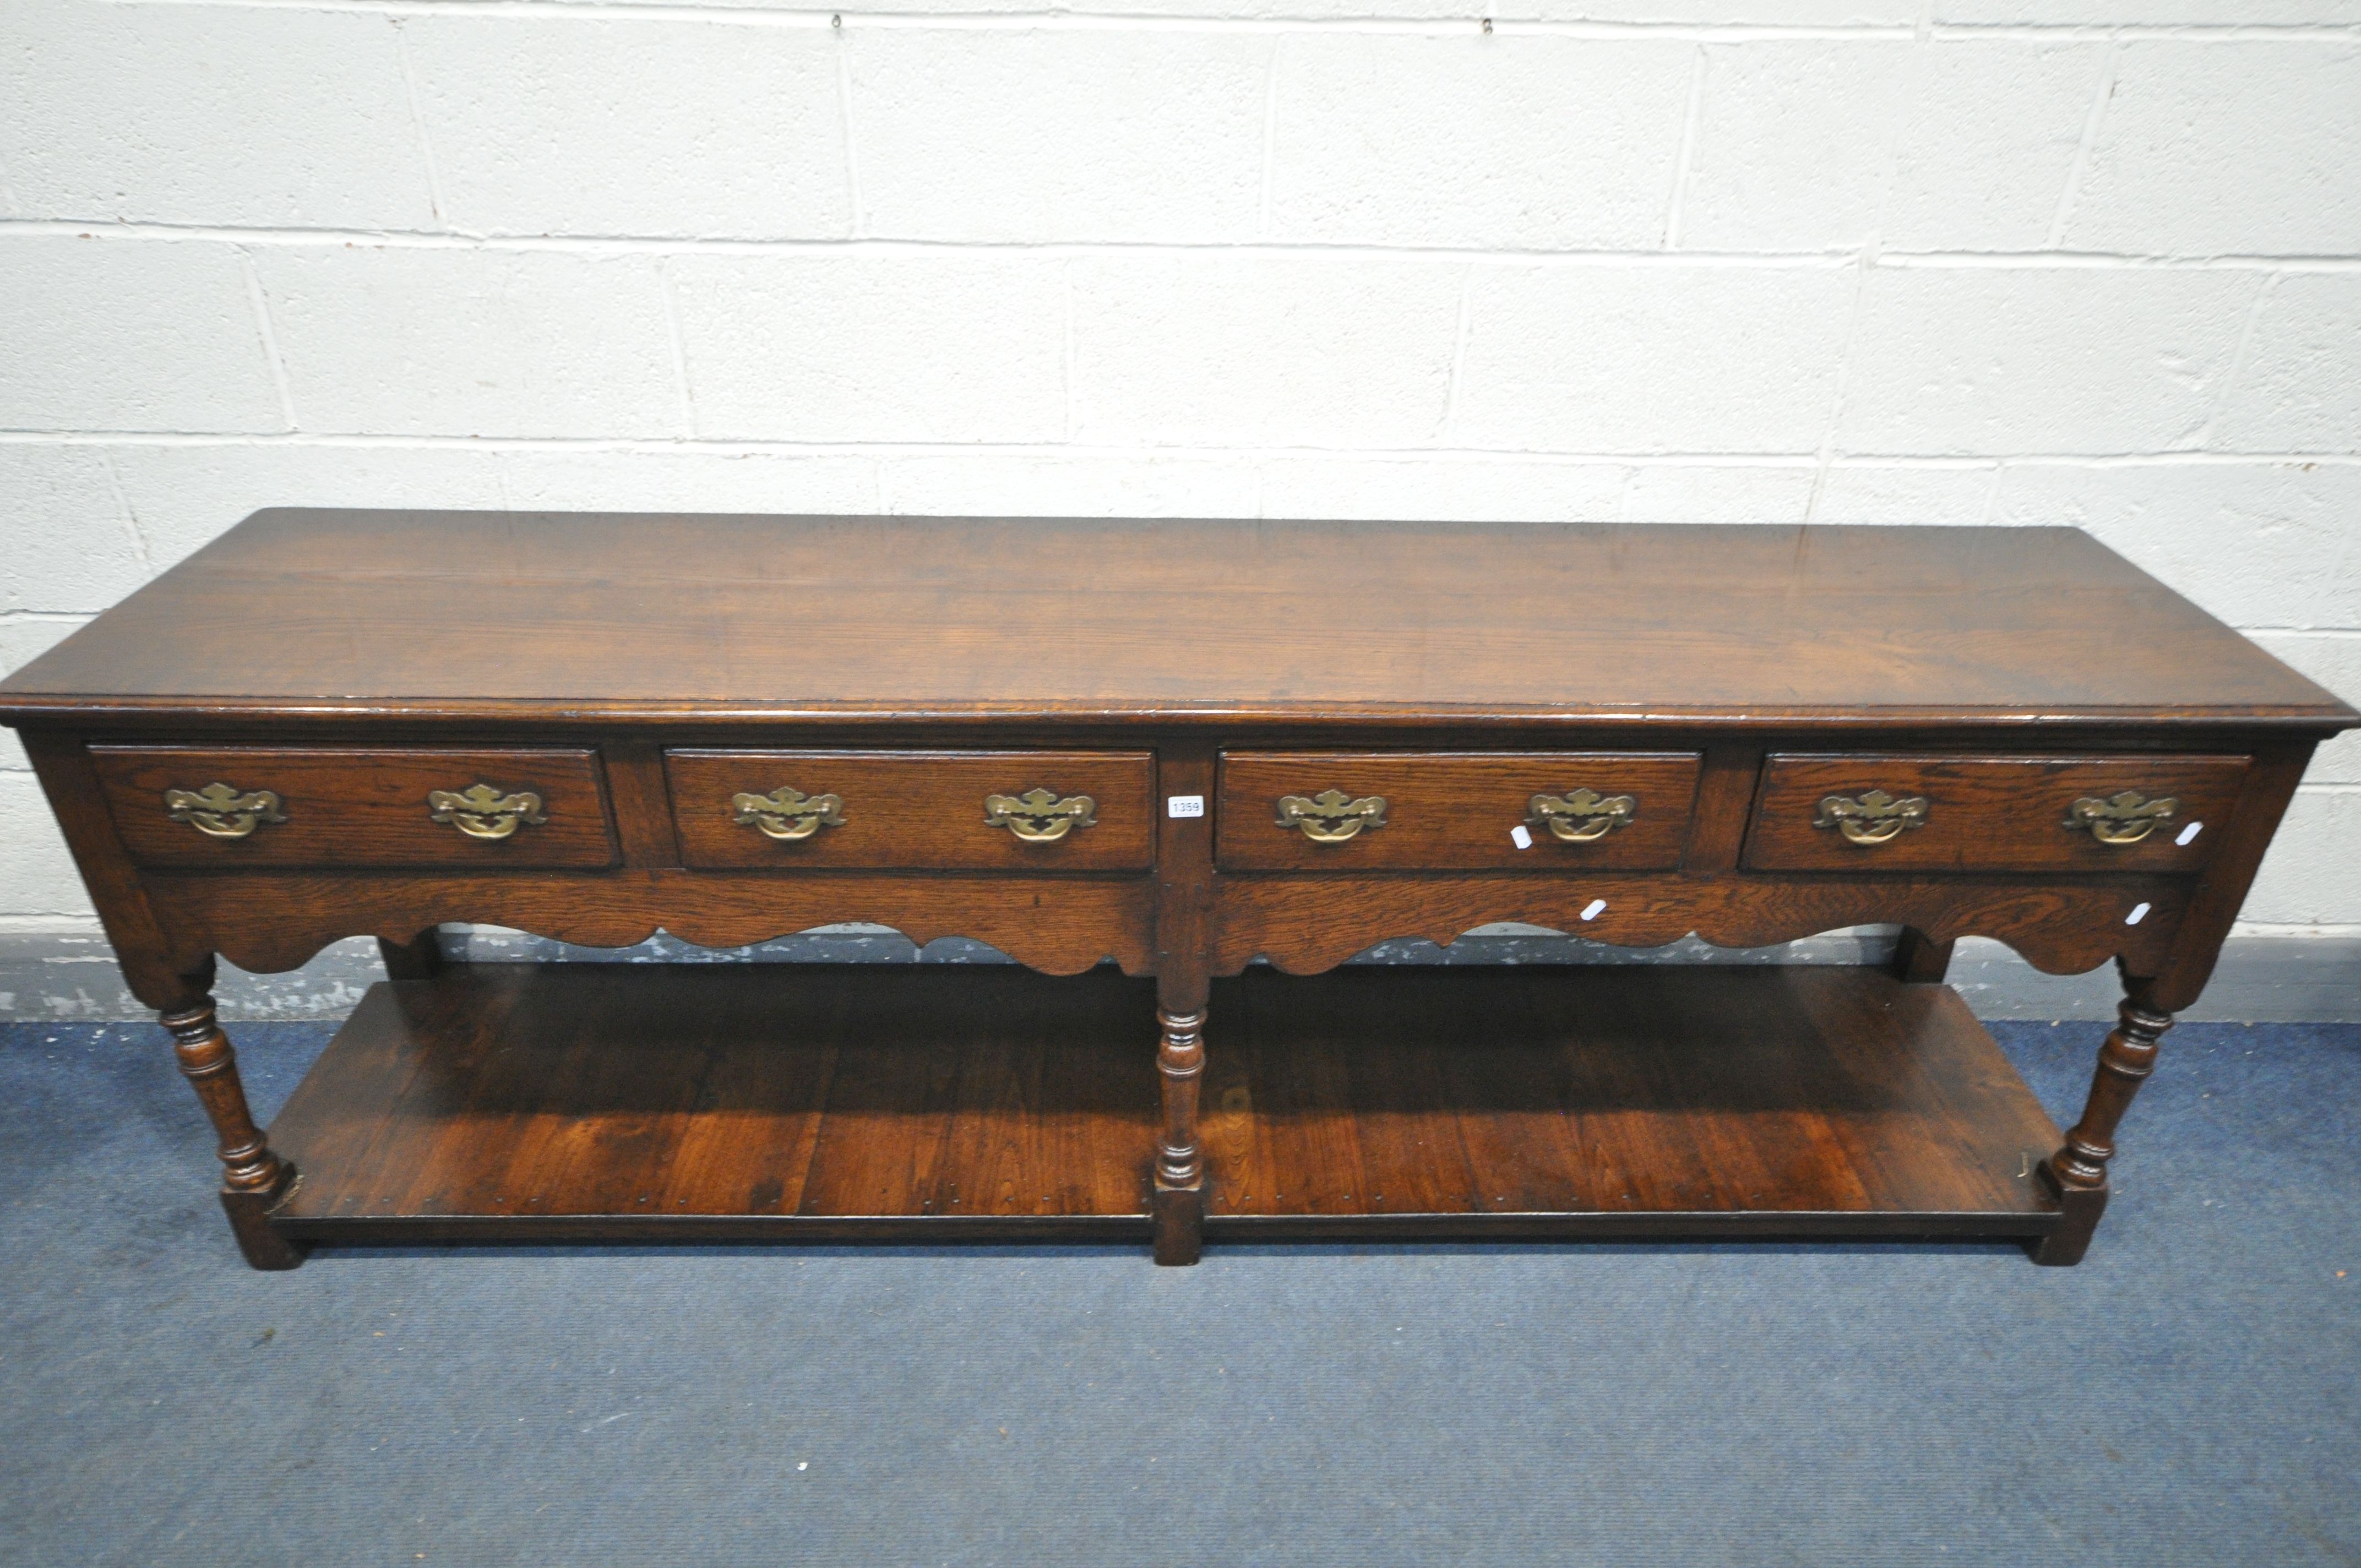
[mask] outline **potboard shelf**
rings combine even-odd
[[[1154,1051],[1136,1027],[1152,987],[1108,970],[1057,980],[1010,966],[456,965],[434,978],[374,986],[269,1129],[300,1177],[269,1223],[291,1240],[1135,1239],[1148,1234],[1158,1087]],[[2041,1236],[2058,1213],[2032,1170],[2059,1132],[1954,992],[1859,968],[1581,968],[1498,972],[1428,970],[1293,978],[1259,969],[1215,985],[1202,1127],[1212,1166],[1205,1227],[1210,1236]]]

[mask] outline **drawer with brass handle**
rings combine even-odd
[[[598,754],[582,749],[395,749],[96,745],[89,751],[120,836],[137,861],[152,866],[219,868],[231,866],[600,867],[617,859]]]
[[[1579,866],[1618,870],[1664,869],[1681,862],[1697,793],[1700,758],[1694,752],[1227,752],[1222,756],[1216,848],[1219,863],[1227,870],[1544,869]]]
[[[2248,765],[2244,756],[2196,755],[2044,758],[1788,754],[1768,758],[1742,861],[1749,869],[1782,871],[2191,871],[2200,870],[2224,829]]]
[[[1094,871],[1142,871],[1154,864],[1154,762],[1150,752],[794,751],[683,748],[665,751],[665,767],[684,865],[699,869],[788,868]]]

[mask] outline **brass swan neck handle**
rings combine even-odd
[[[1884,791],[1872,789],[1855,798],[1831,795],[1822,798],[1812,826],[1818,828],[1836,828],[1849,842],[1872,847],[1891,841],[1904,832],[1926,826],[1929,814],[1928,801],[1921,796],[1896,797]]]
[[[432,821],[454,826],[465,836],[481,840],[499,840],[511,838],[522,825],[538,825],[547,821],[541,796],[536,792],[524,791],[504,794],[489,784],[479,782],[460,792],[436,790],[429,792],[428,802]]]
[[[1340,843],[1351,839],[1366,828],[1385,828],[1387,803],[1382,795],[1354,797],[1332,787],[1312,797],[1283,795],[1275,804],[1275,820],[1279,828],[1299,828],[1308,839],[1319,843]]]
[[[287,822],[280,795],[268,789],[240,792],[226,784],[215,782],[198,791],[167,789],[164,798],[170,820],[189,824],[206,836],[227,840],[248,838],[262,825]]]
[[[1095,826],[1095,800],[1086,794],[1061,797],[1049,789],[1036,787],[1019,795],[988,795],[983,801],[986,825],[1005,828],[1018,839],[1032,843],[1054,842],[1066,838],[1072,829]]]
[[[1591,842],[1629,825],[1637,814],[1638,801],[1631,795],[1606,796],[1584,786],[1561,796],[1537,793],[1530,798],[1528,826],[1545,828],[1555,839],[1566,842]]]
[[[766,795],[746,792],[733,794],[730,804],[733,822],[754,827],[769,839],[788,843],[809,839],[823,827],[835,828],[845,825],[842,798],[832,792],[808,796],[791,786],[783,786]]]
[[[2074,800],[2061,826],[2069,831],[2088,830],[2098,842],[2113,846],[2134,845],[2147,838],[2158,825],[2170,821],[2178,812],[2179,799],[2169,796],[2149,799],[2137,791],[2126,790],[2106,798],[2086,796]]]

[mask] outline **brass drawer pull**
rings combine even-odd
[[[1628,794],[1604,797],[1585,786],[1562,797],[1541,793],[1531,796],[1528,825],[1546,828],[1554,838],[1565,842],[1590,842],[1630,824],[1636,814],[1637,799]]]
[[[845,824],[841,798],[833,793],[807,796],[796,789],[783,786],[768,795],[737,792],[730,800],[734,822],[754,826],[765,836],[779,841],[796,841],[812,837],[821,827],[840,827]]]
[[[528,790],[504,795],[488,784],[478,783],[463,792],[432,790],[427,796],[433,821],[456,826],[466,837],[494,841],[513,836],[521,825],[537,825],[547,821],[540,795]]]
[[[1006,828],[1018,839],[1027,842],[1053,842],[1065,838],[1071,829],[1095,825],[1095,801],[1086,795],[1060,797],[1049,789],[1036,787],[1018,796],[988,794],[983,802],[987,826]]]
[[[2069,832],[2087,829],[2098,842],[2112,845],[2130,845],[2145,840],[2158,824],[2171,820],[2178,809],[2178,797],[2160,797],[2151,800],[2136,791],[2125,790],[2110,798],[2082,797],[2073,802],[2062,825]]]
[[[189,824],[206,836],[226,839],[244,839],[253,834],[261,824],[287,822],[280,795],[266,789],[241,793],[218,781],[199,791],[167,789],[164,798],[170,820]]]
[[[1928,816],[1928,802],[1922,796],[1897,798],[1882,790],[1870,790],[1857,799],[1831,795],[1821,799],[1813,825],[1817,828],[1838,828],[1847,840],[1856,844],[1872,846],[1891,840],[1905,830],[1924,827]]]
[[[1341,843],[1356,836],[1363,828],[1386,827],[1386,799],[1381,796],[1348,797],[1343,791],[1330,788],[1311,798],[1296,795],[1283,795],[1276,802],[1276,822],[1280,828],[1299,828],[1306,838],[1318,843]]]

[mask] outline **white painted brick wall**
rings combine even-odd
[[[1272,108],[1266,238],[1319,243],[1526,249],[1641,249],[1658,244],[1674,188],[1697,49],[1675,40],[1532,38],[1511,51],[1465,27],[1452,36],[1316,33],[1282,35],[1269,49]]]
[[[8,0],[0,17],[0,136],[15,206],[23,213],[179,224],[422,228],[434,222],[430,175],[415,150],[397,32],[381,18],[358,12],[255,10],[238,6],[117,6],[80,0]]]
[[[2310,42],[2137,39],[2121,45],[2065,238],[2078,247],[2131,253],[2348,255],[2361,247],[2361,189],[2353,177],[2361,151],[2361,40],[2349,37],[2331,48]]]
[[[96,916],[36,778],[28,772],[0,772],[0,807],[17,827],[7,835],[5,855],[0,855],[0,905],[11,913],[10,926],[46,930],[95,928]]]
[[[0,445],[0,494],[7,497],[8,546],[5,576],[0,575],[0,613],[97,611],[119,600],[148,580],[151,568],[146,549],[123,505],[104,451],[87,447]]]
[[[1193,253],[1149,256],[1115,255],[1075,262],[1071,276],[1071,428],[1079,442],[1148,445],[1411,447],[1433,442],[1444,428],[1462,267],[1431,259],[1290,257],[1283,259]]]
[[[836,99],[837,50],[825,34],[655,21],[483,18],[441,12],[405,19],[401,28],[416,85],[419,144],[431,148],[440,217],[461,234],[840,238],[851,232],[843,117]]]
[[[1268,63],[1274,41],[1270,37],[1153,31],[864,30],[856,24],[844,43],[860,192],[860,234],[949,241],[1245,241],[1256,236]]]
[[[1490,448],[1610,453],[1798,453],[1815,450],[1824,435],[1844,362],[1847,323],[1857,283],[1855,270],[1822,263],[1775,267],[1707,265],[1545,265],[1471,268],[1466,281],[1468,304],[1450,432],[1455,444]]]
[[[1897,455],[2175,451],[2197,445],[2225,389],[2243,325],[2263,280],[2253,274],[2225,271],[1913,266],[1876,269],[1866,279],[1838,434],[1848,450]]]
[[[336,247],[274,247],[258,253],[255,264],[281,363],[291,422],[300,428],[360,434],[541,436],[662,436],[686,433],[659,258],[645,255],[345,246]]]
[[[1711,250],[1813,249],[1859,246],[1874,234],[1894,248],[2038,249],[2045,244],[2087,119],[2105,49],[2089,42],[1884,39],[1872,41],[1773,40],[1706,46],[1698,131],[1676,239],[1686,248]]]
[[[1064,262],[1018,252],[933,250],[917,253],[683,257],[667,262],[683,364],[678,419],[703,436],[796,442],[1003,444],[1062,440],[1067,423]]]
[[[2226,449],[2253,452],[2353,452],[2361,428],[2361,376],[2353,372],[2361,349],[2361,273],[2285,274],[2267,281],[2234,393],[2223,411],[2214,443]]]
[[[0,231],[0,345],[5,345],[5,367],[0,367],[0,429],[35,433],[65,430],[258,433],[288,429],[257,313],[247,256],[236,247],[223,244],[124,243],[44,225],[29,229],[12,222]],[[12,146],[0,167],[13,169],[17,159]]]
[[[11,0],[0,5],[0,667],[14,668],[254,509],[273,503],[683,510],[2080,524],[2348,697],[2361,696],[2361,0],[1501,0],[1487,34],[1458,0],[918,0],[880,14],[781,9],[778,0],[518,1],[477,10],[431,0]],[[2324,749],[2246,916],[2251,930],[2361,932],[2361,737]],[[68,928],[91,918],[17,746],[0,740],[0,930]]]

